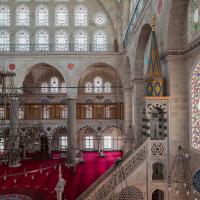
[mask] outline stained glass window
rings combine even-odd
[[[29,51],[30,49],[30,36],[28,31],[24,30],[19,30],[16,34],[16,51]]]
[[[25,26],[29,25],[29,8],[27,6],[23,5],[22,5],[18,7],[17,6],[16,13],[16,24],[21,26]]]
[[[75,32],[75,36],[74,37],[75,41],[74,48],[75,51],[87,51],[87,33],[84,31],[80,30],[80,31]]]
[[[200,150],[200,63],[196,68],[193,73],[192,80],[192,147],[197,150]]]
[[[68,19],[69,15],[67,7],[64,6],[64,5],[60,5],[56,7],[55,12],[55,25],[58,26],[67,26],[68,24]]]
[[[51,80],[51,92],[53,93],[57,93],[58,91],[58,78],[56,77],[52,77]]]
[[[36,45],[35,47],[37,51],[48,51],[49,49],[49,44],[48,46],[49,40],[49,35],[47,31],[45,30],[40,30],[36,32],[35,41],[36,39]]]
[[[47,93],[48,91],[48,85],[45,81],[43,84],[42,82],[41,89],[42,94],[43,93]]]
[[[200,16],[199,12],[200,8],[199,0],[193,0],[192,9],[192,19],[193,31],[195,31],[195,32],[200,30]]]
[[[0,30],[0,51],[9,51],[10,49],[10,33],[8,31],[4,30]]]
[[[3,4],[1,4],[0,7],[0,26],[9,26],[10,24],[10,11],[8,6]]]
[[[36,8],[35,12],[35,16],[36,24],[38,26],[48,26],[48,7],[45,5],[40,5]]]
[[[103,51],[107,50],[107,36],[105,32],[102,31],[98,31],[94,33],[94,51]]]
[[[107,93],[111,93],[111,83],[109,82],[105,82],[104,87],[104,92]]]
[[[78,5],[75,9],[75,26],[87,26],[88,22],[88,12],[86,7],[82,5]]]
[[[92,93],[93,89],[92,91],[92,86],[93,86],[91,82],[87,82],[85,85],[85,92],[88,93]]]
[[[97,93],[102,93],[103,89],[102,86],[103,88],[103,82],[101,77],[97,76],[94,80],[94,92]]]
[[[69,49],[69,44],[68,35],[66,31],[62,30],[58,30],[57,32],[56,30],[55,37],[55,50],[58,51],[68,51]]]

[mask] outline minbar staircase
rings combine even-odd
[[[129,152],[123,156],[121,160],[116,161],[115,165],[112,167],[100,177],[83,193],[76,199],[79,200],[115,200],[119,199],[119,193],[124,189],[123,187],[130,182],[125,181],[130,178],[131,181],[140,188],[141,192],[141,198],[136,198],[140,200],[149,199],[148,195],[150,187],[148,189],[148,184],[153,181],[151,180],[152,174],[152,165],[154,161],[158,159],[164,162],[166,161],[167,149],[167,145],[166,140],[151,140],[149,137],[144,143],[137,148],[137,150]],[[164,187],[166,186],[165,178],[161,181],[152,182],[158,184]],[[139,184],[134,179],[140,179]],[[123,174],[121,170],[119,169],[123,169]],[[144,179],[142,176],[143,173]]]

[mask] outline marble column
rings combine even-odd
[[[68,136],[68,143],[67,164],[72,165],[72,166],[76,164],[76,131],[76,124],[77,126],[76,117],[76,100],[74,99],[69,99],[67,100],[68,110],[67,128]]]
[[[20,152],[19,145],[19,108],[18,99],[16,98],[11,98],[10,105],[10,127],[9,144],[9,151],[10,155],[9,166],[12,167],[17,167],[21,166],[20,159],[20,155],[19,157]]]

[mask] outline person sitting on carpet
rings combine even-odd
[[[86,163],[85,162],[83,158],[83,154],[81,150],[77,156],[76,161],[77,165],[78,164]]]
[[[99,153],[99,157],[105,157],[105,153],[104,155],[103,150],[100,150]]]

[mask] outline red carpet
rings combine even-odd
[[[62,170],[63,177],[66,181],[65,190],[65,199],[70,200],[74,200],[82,193],[100,176],[109,168],[113,165],[115,161],[122,154],[119,152],[105,152],[106,156],[105,158],[99,158],[97,152],[87,152],[83,154],[83,156],[86,163],[78,165],[75,176],[68,168],[63,165]],[[18,176],[16,178],[16,183],[14,183],[14,177],[7,177],[5,181],[4,178],[0,178],[0,194],[7,194],[11,193],[20,194],[26,195],[32,198],[32,200],[56,200],[56,193],[54,189],[57,183],[58,179],[58,169],[50,168],[52,169],[44,170],[42,173],[38,172],[32,174],[28,174],[26,179],[24,175]],[[48,167],[63,161],[64,160],[47,160],[43,161],[39,160],[27,160],[22,162],[22,166],[18,168],[9,168],[5,166],[0,166],[0,176],[4,175],[6,170],[7,175],[21,172],[33,170],[37,169],[41,167]]]

